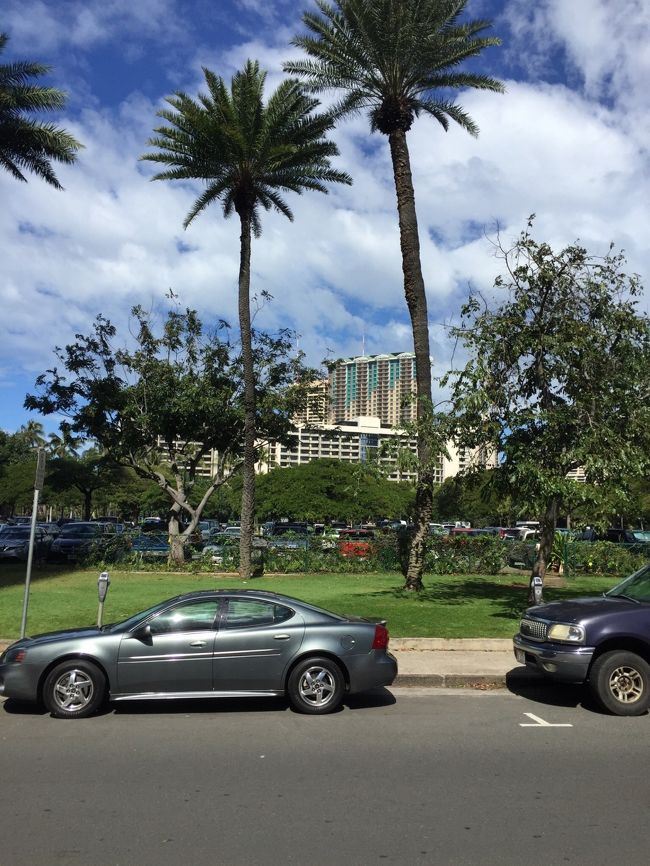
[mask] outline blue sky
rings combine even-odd
[[[220,317],[235,323],[239,230],[237,219],[224,220],[219,209],[204,213],[184,232],[182,222],[200,188],[149,181],[154,167],[139,162],[165,97],[179,89],[195,95],[201,87],[203,64],[228,79],[250,56],[268,70],[268,92],[280,82],[282,61],[296,54],[288,42],[301,27],[300,12],[312,3],[283,0],[3,0],[0,27],[11,37],[0,63],[24,58],[52,65],[48,81],[68,91],[68,104],[59,121],[85,145],[77,165],[56,169],[66,191],[55,191],[35,177],[24,185],[0,173],[0,428],[11,432],[34,416],[21,406],[37,375],[53,363],[52,349],[89,330],[95,316],[102,312],[123,332],[133,303],[160,309],[170,288],[207,323]],[[559,246],[579,239],[594,253],[606,252],[610,242],[626,250],[631,267],[647,285],[650,271],[650,169],[647,144],[650,139],[650,4],[641,0],[469,0],[471,17],[491,17],[504,46],[487,51],[477,66],[506,81],[507,95],[465,92],[457,98],[481,128],[477,141],[453,126],[447,134],[430,119],[418,119],[409,136],[429,306],[434,374],[442,374],[451,362],[452,348],[445,337],[471,287],[488,294],[501,266],[488,239],[498,225],[505,240],[516,237],[530,213],[537,213],[535,235]],[[345,122],[334,134],[341,153],[336,164],[355,179],[352,187],[288,198],[296,221],[265,213],[262,236],[253,246],[252,292],[267,290],[275,299],[259,313],[256,324],[267,329],[294,328],[310,363],[317,365],[324,357],[360,354],[363,340],[368,353],[411,349],[410,329],[403,294],[393,183],[387,144],[381,136],[370,136],[365,117]],[[55,431],[58,419],[46,418],[45,430]]]

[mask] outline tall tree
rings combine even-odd
[[[26,181],[24,171],[31,172],[41,177],[56,189],[63,189],[51,165],[52,160],[69,165],[76,160],[77,151],[83,146],[63,128],[35,119],[34,114],[60,110],[65,106],[66,98],[64,91],[31,82],[47,73],[51,67],[38,63],[22,61],[6,64],[0,64],[0,165],[19,180]],[[0,53],[5,49],[9,36],[0,32]]]
[[[47,483],[50,489],[55,492],[60,492],[74,489],[82,495],[82,512],[83,520],[89,521],[92,516],[94,494],[111,484],[117,484],[125,478],[125,469],[107,456],[97,449],[91,449],[80,457],[65,455],[55,457],[51,462],[47,477]]]
[[[264,103],[265,74],[257,63],[249,60],[243,70],[233,76],[230,91],[221,77],[203,68],[208,92],[199,94],[198,102],[180,91],[167,100],[172,109],[157,113],[169,125],[158,127],[148,145],[160,150],[141,157],[170,167],[154,176],[154,180],[199,180],[206,186],[183,222],[186,228],[198,214],[214,202],[220,202],[225,218],[236,212],[241,225],[238,305],[245,388],[244,452],[241,518],[240,573],[243,578],[250,578],[255,486],[255,383],[251,333],[250,286],[251,238],[261,234],[260,209],[274,209],[292,220],[293,214],[281,195],[286,191],[315,190],[326,193],[326,182],[352,183],[347,175],[330,167],[330,158],[338,153],[336,145],[324,137],[334,123],[329,115],[313,112],[319,103],[306,95],[295,80],[284,80]]]
[[[22,436],[27,444],[31,448],[37,448],[45,445],[44,430],[42,422],[31,420],[19,428],[18,435]]]
[[[559,509],[588,506],[590,513],[612,512],[614,500],[624,500],[631,478],[644,477],[650,464],[650,320],[635,310],[642,290],[637,276],[626,274],[624,256],[611,250],[603,257],[594,256],[577,243],[555,253],[547,243],[535,241],[531,235],[532,218],[511,250],[498,243],[498,250],[505,260],[506,276],[497,278],[496,288],[507,296],[501,306],[492,309],[474,295],[463,310],[465,324],[456,333],[467,349],[470,360],[461,372],[451,376],[459,441],[469,447],[485,445],[497,448],[502,463],[497,471],[505,489],[512,491],[513,498],[541,523],[540,545],[531,575],[530,601],[539,601]],[[570,471],[582,466],[589,484],[581,484],[567,477]]]
[[[491,26],[489,20],[460,20],[468,0],[336,0],[332,3],[315,0],[321,14],[306,12],[302,19],[312,35],[300,35],[292,41],[311,58],[285,63],[285,71],[302,77],[313,92],[332,90],[344,92],[335,110],[339,117],[367,109],[371,129],[388,137],[396,190],[405,296],[411,320],[416,361],[419,475],[416,498],[416,514],[406,579],[406,589],[421,590],[427,528],[432,509],[433,469],[438,453],[429,432],[433,424],[427,302],[421,266],[418,227],[408,145],[406,135],[420,113],[429,115],[447,131],[450,119],[476,137],[479,129],[465,111],[448,97],[453,89],[474,88],[503,92],[502,84],[490,76],[458,70],[462,63],[479,55],[487,47],[500,44],[500,39],[480,35]]]
[[[54,350],[61,368],[54,367],[37,378],[37,394],[26,397],[25,406],[46,415],[63,415],[68,432],[94,441],[110,460],[133,469],[140,477],[155,482],[167,497],[172,559],[183,562],[183,548],[197,524],[212,493],[242,466],[244,422],[242,361],[218,333],[206,333],[194,311],[169,311],[160,333],[140,306],[132,310],[136,345],[132,348],[114,348],[116,329],[107,319],[99,315],[89,336],[76,335],[76,343]],[[282,441],[292,417],[303,402],[306,385],[313,375],[294,354],[291,335],[284,333],[275,339],[255,332],[255,377],[259,388],[256,424],[261,440]],[[210,482],[195,489],[195,483],[207,466]],[[81,461],[61,461],[63,468]]]

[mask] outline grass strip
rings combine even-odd
[[[111,584],[105,605],[104,622],[118,621],[157,602],[181,593],[214,588],[241,588],[269,590],[293,596],[340,613],[386,619],[392,637],[485,638],[508,638],[516,631],[518,620],[527,605],[527,576],[510,574],[497,576],[463,575],[425,577],[425,590],[419,594],[404,593],[400,576],[395,574],[307,574],[266,576],[246,582],[233,575],[111,571]],[[34,570],[31,587],[27,633],[33,634],[60,629],[95,624],[97,615],[97,571],[47,566]],[[25,576],[24,565],[2,564],[0,568],[0,638],[17,638],[20,630]],[[544,596],[547,601],[600,593],[618,582],[614,577],[573,577],[563,586],[548,586]]]

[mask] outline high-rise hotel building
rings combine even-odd
[[[378,417],[382,424],[397,428],[406,422],[416,420],[416,380],[415,353],[403,352],[341,359],[331,368],[329,376],[330,404],[330,421],[334,424],[341,424],[362,416]]]

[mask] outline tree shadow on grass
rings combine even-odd
[[[447,582],[425,587],[420,593],[413,593],[397,587],[372,593],[373,598],[391,598],[397,600],[409,600],[424,604],[428,603],[440,606],[461,606],[472,602],[487,601],[498,606],[499,612],[491,615],[510,619],[520,615],[527,605],[527,583],[501,584],[487,580],[480,580],[469,578],[459,578],[458,582],[451,584]]]
[[[26,577],[26,562],[21,562],[16,563],[0,562],[0,589],[18,585],[24,585]],[[50,563],[44,564],[34,562],[31,574],[30,583],[57,577],[62,574],[69,573],[76,569],[69,563],[63,563],[59,565]],[[89,569],[79,566],[78,571],[86,571]]]

